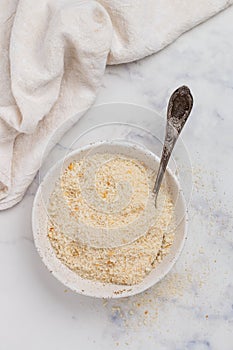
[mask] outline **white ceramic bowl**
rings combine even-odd
[[[71,153],[64,159],[55,164],[47,174],[40,185],[34,200],[32,216],[33,234],[36,247],[44,263],[52,274],[67,287],[76,292],[84,295],[101,298],[116,298],[132,296],[147,289],[161,280],[172,268],[181,253],[187,234],[187,212],[184,197],[174,174],[168,169],[166,176],[169,186],[172,190],[172,195],[175,202],[175,213],[177,218],[175,238],[172,246],[168,254],[157,267],[150,272],[140,284],[129,286],[104,283],[84,279],[64,265],[56,256],[54,251],[47,236],[47,225],[48,223],[47,206],[56,181],[59,177],[63,168],[67,166],[73,160],[79,160],[85,156],[89,151],[93,154],[98,152],[105,153],[120,153],[144,162],[149,167],[154,168],[158,168],[158,157],[145,148],[128,142],[100,142],[80,148]]]

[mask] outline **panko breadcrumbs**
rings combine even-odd
[[[48,237],[57,257],[70,269],[83,278],[108,283],[131,285],[139,283],[152,271],[168,252],[174,240],[174,207],[169,189],[165,185],[161,187],[157,206],[162,208],[153,212],[154,218],[153,224],[142,236],[124,245],[112,247],[96,247],[77,239],[76,230],[76,221],[81,218],[84,222],[89,224],[93,227],[104,229],[107,220],[107,227],[111,226],[116,230],[126,225],[133,226],[136,221],[148,207],[147,202],[153,201],[152,191],[156,173],[138,161],[115,153],[111,158],[111,164],[107,161],[100,167],[95,175],[88,173],[88,187],[82,182],[85,175],[83,161],[74,161],[69,164],[56,184],[50,200],[49,209]],[[122,201],[119,200],[117,183],[124,181],[130,183],[130,193],[127,186],[127,192],[122,192]],[[90,157],[90,161],[98,161],[98,154]],[[123,203],[129,193],[131,194],[130,202]],[[110,206],[112,211],[104,210]],[[101,154],[101,163],[105,158]],[[91,195],[94,188],[96,195]],[[109,160],[107,154],[105,159]]]

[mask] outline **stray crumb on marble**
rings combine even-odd
[[[109,312],[110,320],[118,327],[124,326],[125,329],[137,331],[142,327],[153,328],[156,322],[158,321],[159,313],[166,303],[182,296],[185,290],[186,290],[193,284],[192,274],[186,269],[186,273],[171,273],[159,283],[143,293],[128,298],[124,298],[117,300],[103,300],[103,305]]]

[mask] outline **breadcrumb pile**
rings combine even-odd
[[[140,283],[151,270],[157,266],[168,252],[173,242],[175,225],[174,208],[171,195],[165,185],[161,187],[157,205],[161,209],[153,211],[155,216],[153,224],[144,235],[129,243],[116,247],[109,247],[98,248],[77,240],[75,235],[77,215],[80,211],[85,221],[91,217],[91,226],[99,228],[101,220],[101,210],[96,212],[91,205],[91,212],[82,196],[82,180],[85,176],[83,160],[71,162],[57,183],[51,197],[49,207],[48,237],[57,257],[70,269],[83,278],[108,283],[123,285],[132,285]],[[142,163],[134,159],[116,154],[111,156],[112,174],[109,162],[98,168],[98,173],[93,177],[89,174],[89,180],[95,181],[96,194],[102,199],[98,202],[98,206],[111,204],[117,201],[117,190],[116,181],[121,181],[126,177],[131,186],[132,194],[130,203],[130,209],[126,207],[121,212],[117,211],[116,222],[112,211],[108,223],[117,229],[117,225],[124,225],[125,221],[129,223],[131,219],[133,226],[136,215],[146,208],[145,204],[148,199],[148,191],[152,192],[156,174]],[[91,197],[91,191],[88,195],[94,204],[95,197]],[[98,154],[89,157],[97,160]],[[142,184],[142,191],[140,191],[140,180]],[[108,219],[104,211],[104,220]],[[92,189],[87,186],[88,191]]]

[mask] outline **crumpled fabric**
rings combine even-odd
[[[194,1],[178,0],[101,0],[97,1],[85,0],[0,0],[0,7],[0,200],[0,210],[8,208],[19,202],[39,169],[45,150],[49,151],[48,143],[51,137],[59,139],[70,126],[76,121],[74,117],[79,112],[87,110],[94,101],[107,64],[118,64],[134,61],[157,52],[188,30],[229,6],[233,1],[219,0],[198,0]]]

